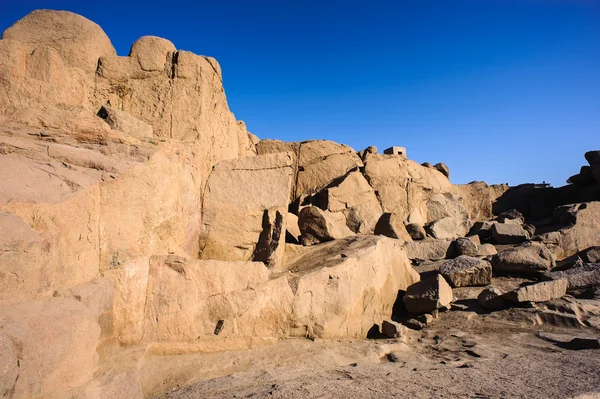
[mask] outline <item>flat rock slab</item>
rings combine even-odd
[[[492,269],[491,264],[487,261],[472,257],[470,256],[462,255],[446,262],[440,267],[440,272],[452,287],[477,286],[484,286],[491,283],[492,275]]]
[[[600,337],[584,337],[561,334],[556,334],[544,332],[540,332],[536,335],[540,338],[553,343],[561,347],[566,349],[577,350],[596,349],[600,349]]]
[[[495,243],[502,245],[509,244],[516,244],[521,243],[525,241],[529,238],[527,232],[523,229],[521,225],[516,224],[497,223],[497,222],[492,225],[491,229],[492,237]]]
[[[600,263],[592,263],[579,266],[563,271],[545,273],[541,278],[548,280],[556,280],[563,279],[568,282],[568,290],[574,290],[591,287],[600,286]]]
[[[425,240],[408,242],[403,246],[409,259],[434,260],[447,259],[445,258],[451,257],[452,252],[453,252],[451,247],[452,241],[448,240],[426,239]]]
[[[538,283],[526,286],[505,294],[505,297],[511,301],[520,303],[527,302],[544,302],[559,298],[567,294],[566,293],[568,284],[566,280],[556,280],[554,281],[550,281]]]

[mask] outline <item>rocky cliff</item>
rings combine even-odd
[[[3,33],[0,48],[0,349],[0,396],[9,398],[110,397],[117,387],[131,397],[156,394],[140,381],[139,364],[146,356],[248,348],[288,337],[331,338],[364,338],[397,313],[399,296],[421,280],[413,265],[463,254],[482,259],[496,254],[495,246],[537,239],[537,262],[556,266],[556,262],[600,243],[598,201],[562,210],[541,236],[515,213],[495,220],[498,205],[512,194],[507,186],[490,186],[482,182],[453,186],[446,165],[421,165],[400,154],[378,154],[374,147],[358,153],[344,144],[316,140],[294,143],[258,139],[228,110],[220,67],[215,59],[177,50],[169,40],[144,36],[134,43],[128,56],[117,56],[110,40],[98,25],[71,12],[40,10],[27,15]],[[113,369],[110,362],[141,348],[144,355],[135,359],[131,368]],[[449,300],[419,298],[415,309],[434,305],[421,313],[447,307]],[[484,280],[491,280],[491,267],[470,262]],[[494,268],[521,267],[502,257],[494,260]],[[452,294],[443,277],[434,288]],[[449,269],[445,278],[451,281],[464,281]],[[586,187],[597,182],[587,179]]]

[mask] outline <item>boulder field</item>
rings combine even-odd
[[[407,158],[405,148],[394,147],[380,155],[374,146],[358,152],[348,146],[324,140],[293,142],[257,139],[228,108],[219,63],[213,58],[179,50],[167,39],[145,36],[133,43],[128,56],[118,56],[108,37],[96,23],[66,11],[37,10],[4,31],[0,45],[0,398],[142,398],[164,393],[173,386],[143,377],[161,369],[161,356],[252,349],[286,339],[363,339],[381,334],[398,339],[409,329],[427,328],[439,314],[461,308],[454,300],[452,288],[478,287],[483,308],[496,309],[558,300],[568,294],[574,297],[600,286],[600,150],[585,154],[589,165],[570,179],[572,185],[551,192],[552,210],[528,209],[538,196],[533,189],[475,182],[456,186],[449,181],[450,169],[444,163],[419,164]],[[525,285],[508,290],[494,287],[497,276],[527,278]],[[600,315],[588,310],[580,325],[592,328]]]

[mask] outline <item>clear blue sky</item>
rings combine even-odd
[[[79,13],[103,26],[120,55],[127,55],[131,44],[141,35],[156,35],[170,39],[178,48],[216,57],[222,66],[230,109],[259,137],[292,141],[320,138],[346,143],[358,150],[373,144],[381,150],[392,145],[407,146],[408,157],[419,162],[444,162],[449,166],[454,184],[480,180],[495,183],[549,182],[559,187],[585,163],[583,152],[600,148],[600,0],[519,0],[357,1],[219,0],[188,2],[156,2],[36,0],[0,0],[0,31],[35,8],[65,9]]]

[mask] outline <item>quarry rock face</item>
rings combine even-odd
[[[288,278],[294,294],[292,325],[297,334],[331,338],[347,336],[356,337],[365,337],[374,324],[380,325],[386,319],[390,318],[399,290],[404,290],[420,280],[418,273],[411,267],[399,241],[379,236],[364,236],[343,239],[315,246],[288,266],[290,274]]]
[[[382,155],[372,146],[359,153],[347,145],[325,140],[290,142],[257,138],[228,109],[220,66],[214,58],[179,50],[167,39],[146,35],[133,43],[128,56],[117,56],[110,40],[98,25],[71,12],[40,10],[26,16],[4,32],[0,41],[0,359],[0,397],[150,397],[169,377],[150,379],[151,357],[246,349],[292,337],[363,339],[380,325],[388,336],[403,337],[406,329],[392,319],[401,301],[410,313],[430,313],[414,320],[424,329],[453,301],[452,289],[442,274],[456,287],[493,283],[492,271],[550,280],[503,293],[492,288],[481,300],[490,309],[505,306],[503,298],[515,297],[517,302],[547,302],[580,289],[593,289],[599,285],[596,249],[600,242],[600,197],[557,204],[552,229],[545,223],[529,224],[528,212],[498,211],[514,191],[506,185],[489,186],[483,182],[452,185],[446,164],[419,164],[406,157],[406,148],[395,146]],[[589,164],[572,183],[576,190],[586,191],[596,186],[599,161],[596,150],[585,154]],[[423,281],[412,265],[433,265],[448,262],[426,272],[434,275]],[[559,260],[565,270],[551,271]]]
[[[292,158],[290,153],[274,154],[248,157],[237,160],[223,161],[214,166],[208,180],[204,197],[202,218],[205,232],[201,238],[201,259],[236,260],[244,261],[249,260],[261,261],[273,268],[281,264],[286,227],[285,218],[289,201],[289,194],[292,182]]]

